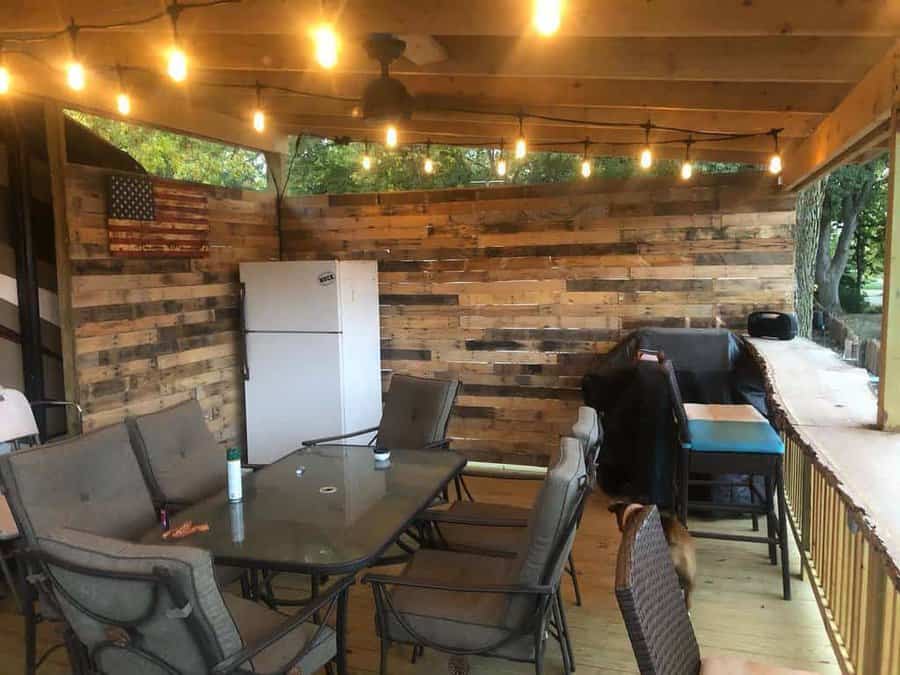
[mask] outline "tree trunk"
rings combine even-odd
[[[795,253],[794,251],[796,285],[794,299],[794,303],[799,325],[799,335],[809,337],[812,333],[812,320],[816,281],[815,271],[819,241],[819,232],[825,192],[825,181],[818,181],[800,193],[798,197],[796,219],[794,229]]]

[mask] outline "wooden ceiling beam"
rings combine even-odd
[[[867,147],[883,141],[883,134],[878,132],[890,119],[900,88],[900,40],[816,129],[809,137],[784,154],[785,169],[783,179],[784,186],[790,190],[801,188],[816,178],[844,163],[853,155],[857,155]]]
[[[900,33],[900,5],[892,0],[790,0],[655,0],[649,3],[632,0],[567,0],[560,35],[654,37],[659,36],[720,37],[782,35],[894,36]],[[436,0],[426,3],[403,3],[392,0],[367,0],[363,2],[326,3],[324,13],[349,34],[380,32],[470,35],[523,35],[531,33],[531,3],[520,0]],[[312,23],[323,20],[322,0],[256,0],[238,5],[227,5],[184,13],[181,22],[186,31],[236,33],[249,32],[302,34]],[[21,0],[0,6],[0,25],[17,29],[50,30],[57,28],[73,15],[80,23],[127,21],[158,11],[161,5],[157,0],[120,0],[115,3],[99,3],[94,0]]]
[[[723,82],[815,82],[856,84],[892,43],[892,39],[839,37],[667,38],[563,38],[552,41],[501,37],[461,36],[436,36],[448,53],[447,60],[419,66],[401,58],[391,68],[393,76],[416,75],[580,78]],[[196,68],[215,70],[322,72],[312,55],[312,43],[292,35],[245,34],[237,36],[183,33],[181,43]],[[87,63],[160,68],[171,43],[170,31],[157,34],[81,33],[78,51]],[[359,42],[346,42],[335,73],[377,75],[380,66],[367,55]],[[30,50],[50,61],[64,62],[70,56],[67,39],[29,46]]]
[[[759,112],[780,112],[822,114],[830,113],[853,87],[847,84],[744,83],[605,80],[570,78],[524,78],[469,76],[406,75],[398,77],[425,106],[507,106],[527,109],[552,103],[553,107],[658,109],[672,110]],[[195,71],[191,72],[184,90],[204,95],[214,94],[226,101],[236,95],[234,90],[199,86],[200,81],[251,85],[255,82],[315,93],[357,99],[371,79],[370,75],[249,71]],[[157,74],[127,73],[127,79],[157,87],[161,82],[172,88],[161,73]],[[266,98],[277,97],[278,93],[266,92]],[[303,98],[290,97],[302,105]]]

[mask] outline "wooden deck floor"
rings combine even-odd
[[[779,569],[768,564],[764,546],[708,540],[698,541],[699,575],[692,617],[703,655],[732,654],[761,661],[831,674],[839,671],[809,585],[798,580],[799,562],[795,552],[792,568],[795,572],[794,599],[790,602],[782,601]],[[613,593],[615,560],[619,537],[613,517],[606,511],[607,498],[597,493],[590,500],[576,544],[575,552],[585,604],[580,608],[573,606],[570,582],[563,582],[578,671],[582,675],[638,672]],[[352,673],[370,673],[378,671],[378,646],[374,635],[372,595],[369,587],[358,585],[352,589],[349,618],[349,665]],[[11,600],[0,601],[0,671],[4,675],[21,672],[21,619],[15,615]],[[526,505],[531,502],[537,485],[530,481],[500,481],[474,478],[470,483],[477,498]],[[446,657],[428,650],[415,666],[409,663],[410,649],[401,645],[393,648],[389,666],[390,675],[433,675],[447,672]],[[533,666],[494,659],[472,658],[471,673],[533,673]],[[41,675],[69,673],[64,655],[57,654],[40,670]],[[562,673],[561,659],[557,648],[548,645],[546,673]],[[302,585],[302,578],[279,577],[285,589]],[[49,626],[42,626],[41,638],[45,645],[53,642],[53,633]],[[704,523],[704,530],[729,526],[728,522],[720,522],[715,525]],[[731,522],[732,527],[749,529],[749,521]]]

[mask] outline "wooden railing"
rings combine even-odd
[[[786,444],[785,483],[791,524],[800,550],[804,572],[809,575],[828,631],[843,672],[863,675],[898,675],[900,671],[900,573],[878,538],[863,517],[859,509],[841,488],[840,482],[830,469],[817,461],[815,452],[783,416],[776,416],[775,422],[780,428]]]

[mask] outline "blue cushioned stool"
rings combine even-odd
[[[784,444],[765,417],[751,405],[725,405],[685,404],[682,399],[671,360],[664,360],[659,363],[666,376],[678,429],[680,451],[674,489],[679,517],[687,527],[688,509],[754,514],[754,531],[756,515],[766,516],[767,536],[731,534],[691,531],[693,537],[743,541],[768,544],[771,564],[777,564],[776,550],[780,548],[784,599],[791,599],[789,557],[783,471]],[[765,493],[760,496],[755,486],[750,480],[751,504],[717,504],[688,500],[690,485],[712,483],[690,479],[691,473],[730,474],[745,474],[764,477]]]

